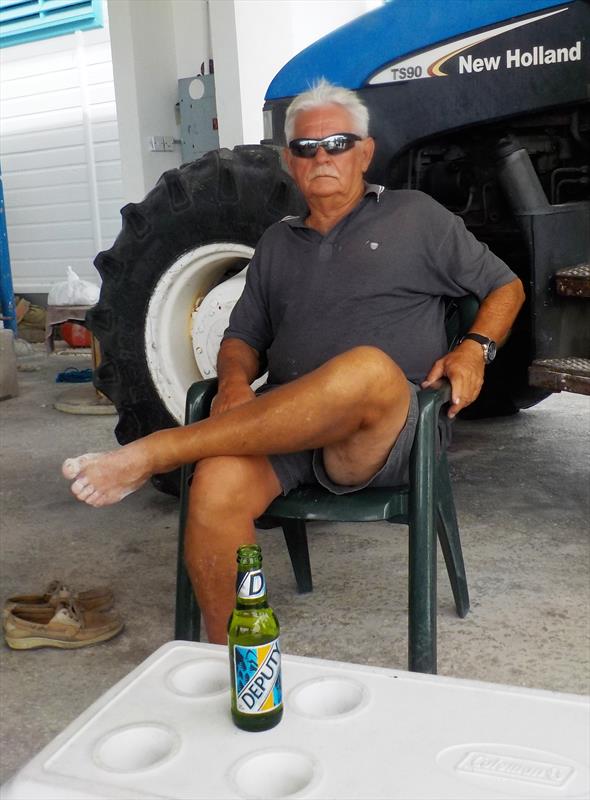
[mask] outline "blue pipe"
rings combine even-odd
[[[0,168],[0,307],[2,311],[4,326],[11,329],[17,337],[17,325],[13,286],[9,252],[3,189],[1,172]]]

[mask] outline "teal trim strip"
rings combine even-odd
[[[0,47],[7,47],[71,33],[77,31],[103,27],[103,0],[0,0]]]

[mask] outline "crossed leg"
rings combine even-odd
[[[377,348],[362,345],[337,356],[307,375],[240,406],[184,428],[162,430],[111,453],[91,454],[64,461],[63,475],[73,480],[72,489],[77,498],[94,506],[110,505],[141,486],[152,474],[169,471],[184,463],[199,462],[191,491],[186,538],[187,567],[201,607],[210,641],[224,642],[226,622],[234,600],[235,552],[238,545],[254,540],[254,521],[282,489],[266,455],[322,448],[327,475],[336,483],[353,485],[370,479],[382,466],[405,423],[410,403],[410,391],[404,374],[390,358]]]
[[[93,506],[111,505],[141,486],[153,474],[167,472],[183,464],[215,456],[260,456],[324,447],[324,461],[329,475],[337,483],[357,483],[369,478],[379,469],[405,423],[410,401],[410,391],[404,374],[386,354],[374,347],[360,346],[335,357],[312,372],[242,405],[189,426],[158,431],[112,452],[79,456],[65,461],[62,468],[64,476],[73,481],[71,488],[76,497]]]

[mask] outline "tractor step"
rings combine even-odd
[[[557,294],[569,297],[590,297],[590,264],[581,264],[576,266],[560,270],[555,273]]]
[[[590,395],[590,359],[570,357],[566,358],[546,359],[534,361],[529,368],[529,381],[530,385],[548,389],[555,392],[564,391]]]

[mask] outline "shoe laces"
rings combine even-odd
[[[52,580],[48,585],[45,590],[44,596],[50,598],[54,596],[69,596],[71,593],[69,587],[60,580]]]
[[[65,600],[60,602],[56,609],[56,613],[65,612],[67,616],[78,623],[82,629],[85,627],[85,618],[82,609],[72,600]]]

